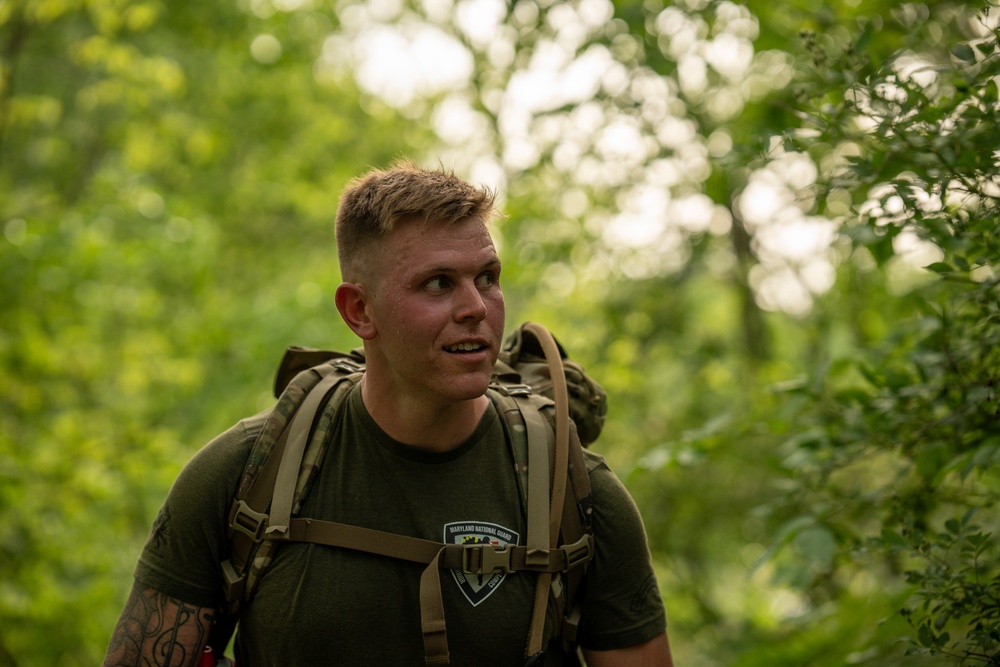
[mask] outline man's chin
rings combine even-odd
[[[451,389],[457,401],[474,400],[483,396],[489,387],[492,375],[485,377],[467,377],[456,380]]]

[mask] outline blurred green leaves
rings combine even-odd
[[[356,90],[324,87],[313,81],[309,50],[285,49],[282,60],[263,67],[252,58],[250,44],[263,25],[232,4],[167,8],[156,2],[32,2],[0,5],[0,290],[0,571],[0,665],[97,665],[130,582],[130,573],[151,520],[180,467],[213,433],[264,406],[273,366],[287,343],[345,339],[333,329],[332,289],[337,276],[331,224],[336,196],[344,181],[368,164],[387,162],[410,132],[385,133],[393,118],[373,119],[359,109]]]

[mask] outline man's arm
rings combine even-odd
[[[639,645],[618,650],[598,651],[583,649],[584,658],[588,667],[673,667],[672,658],[668,639],[665,632],[644,643]]]
[[[103,665],[109,667],[196,667],[208,638],[215,616],[215,609],[190,605],[152,589],[139,590],[138,586],[134,585],[113,633]]]

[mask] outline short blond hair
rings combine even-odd
[[[410,219],[438,224],[451,224],[469,219],[477,219],[486,224],[496,216],[495,192],[486,187],[475,187],[443,169],[435,170],[423,169],[407,159],[395,163],[387,170],[374,169],[350,181],[341,195],[336,221],[336,241],[343,280],[354,281],[369,264],[370,252],[379,240],[391,232],[398,222]]]

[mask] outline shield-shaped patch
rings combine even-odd
[[[444,527],[444,542],[450,544],[488,544],[496,546],[518,545],[519,536],[516,532],[494,523],[470,521],[448,523]],[[452,570],[452,574],[461,591],[473,606],[477,606],[493,593],[505,579],[507,573],[501,572],[486,574],[470,574],[457,570]]]

